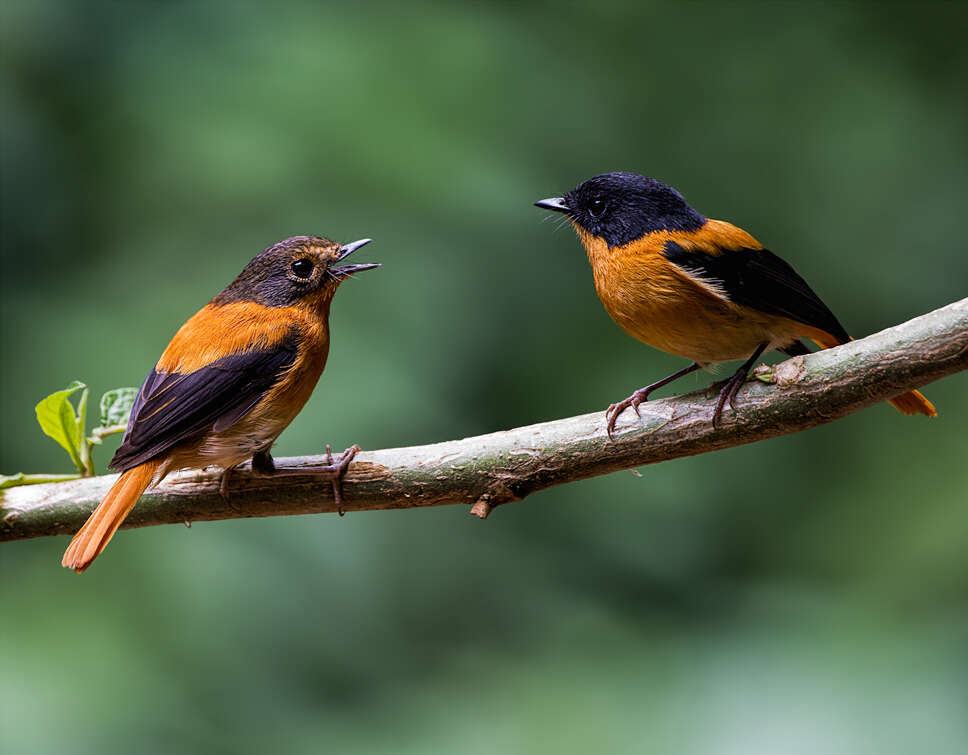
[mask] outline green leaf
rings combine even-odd
[[[68,398],[79,390],[86,390],[85,384],[75,380],[66,389],[51,394],[38,403],[35,408],[38,422],[44,432],[65,449],[78,469],[83,471],[84,467],[81,457],[81,445],[83,438],[83,428],[79,427],[80,418]],[[82,398],[82,410],[86,401]]]
[[[139,389],[134,387],[123,387],[108,391],[100,399],[100,424],[105,427],[115,425],[126,425],[134,402],[138,394]]]

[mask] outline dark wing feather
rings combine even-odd
[[[198,370],[186,374],[152,371],[145,380],[134,405],[122,443],[110,464],[111,469],[126,470],[145,462],[209,427],[219,430],[225,430],[247,414],[295,361],[297,356],[297,339],[293,335],[271,348],[252,350],[222,358]]]
[[[765,249],[748,249],[722,250],[718,255],[696,250],[687,250],[671,241],[666,243],[664,253],[667,259],[687,272],[707,280],[721,288],[730,301],[767,313],[785,317],[825,331],[844,343],[851,339],[836,317],[792,267],[778,256]]]

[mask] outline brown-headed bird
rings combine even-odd
[[[307,402],[326,364],[329,346],[329,316],[331,301],[340,283],[354,273],[375,268],[379,264],[344,264],[345,258],[371,240],[365,239],[344,245],[316,236],[296,236],[272,245],[250,261],[237,278],[179,329],[144,382],[135,401],[123,440],[109,467],[123,472],[74,538],[63,556],[62,565],[81,573],[99,555],[147,487],[160,481],[171,471],[216,465],[224,469],[220,491],[227,497],[229,474],[234,467],[251,459],[253,469],[260,474],[316,474],[332,478],[337,505],[341,502],[339,482],[359,448],[355,445],[334,460],[327,446],[328,464],[296,470],[275,469],[269,448]]]
[[[725,221],[707,219],[690,206],[679,192],[655,179],[628,172],[613,172],[590,178],[563,196],[536,201],[538,207],[564,213],[574,226],[591,262],[596,290],[607,312],[626,332],[652,347],[691,360],[692,364],[610,406],[606,413],[608,433],[611,437],[618,416],[630,406],[635,412],[652,391],[709,364],[743,359],[745,363],[721,385],[713,420],[715,426],[727,401],[732,404],[757,357],[773,348],[792,356],[810,353],[799,338],[808,338],[824,349],[851,341],[841,323],[793,268],[745,231]],[[911,391],[889,400],[902,413],[936,416],[935,408],[919,391]]]

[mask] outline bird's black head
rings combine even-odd
[[[620,246],[634,241],[651,232],[663,230],[697,230],[706,220],[688,204],[679,192],[655,179],[629,172],[613,172],[600,175],[583,182],[562,197],[551,198],[535,202],[536,206],[566,214],[574,223],[589,234],[604,239],[609,247]]]
[[[296,236],[281,241],[268,248],[252,259],[232,283],[213,299],[214,304],[221,305],[239,301],[250,301],[272,307],[290,306],[299,303],[317,304],[317,300],[329,302],[340,282],[354,273],[379,267],[378,263],[340,265],[339,263],[357,249],[369,243],[371,239],[364,239],[344,245],[316,236]]]

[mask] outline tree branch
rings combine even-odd
[[[760,367],[738,396],[736,411],[726,411],[717,430],[711,421],[714,397],[700,392],[642,404],[640,420],[629,410],[621,416],[613,442],[604,435],[604,411],[475,437],[416,447],[361,452],[350,467],[344,484],[345,510],[354,511],[467,503],[483,519],[494,506],[517,500],[544,488],[620,470],[753,442],[826,423],[968,367],[968,298],[850,344],[786,361],[771,368]],[[144,495],[125,522],[125,527],[238,518],[331,512],[335,511],[330,482],[310,477],[263,478],[244,468],[234,475],[228,504],[218,495],[218,470],[176,473]],[[0,492],[0,541],[72,533],[80,527],[116,478],[112,475],[66,482],[17,487]],[[277,459],[278,466],[295,467],[325,463],[320,456]]]

